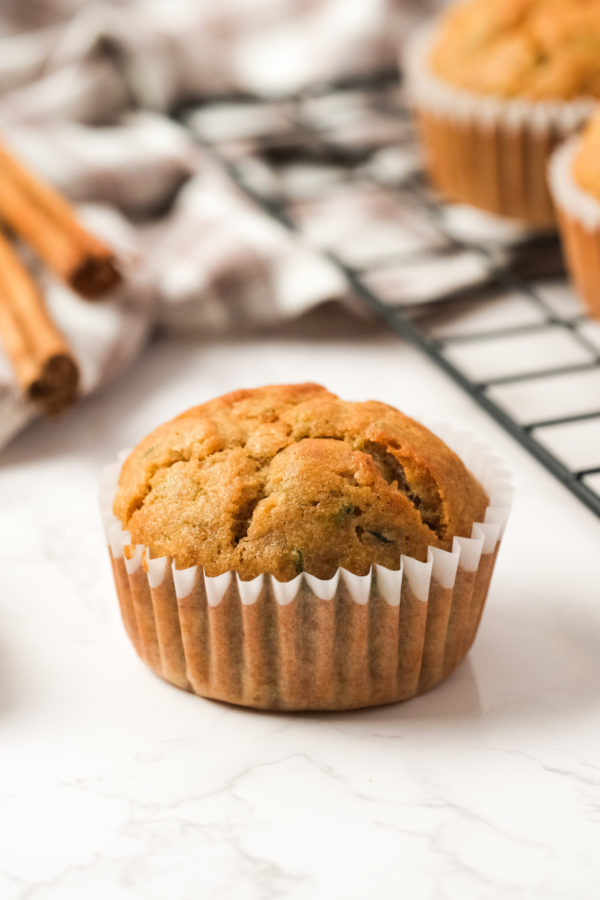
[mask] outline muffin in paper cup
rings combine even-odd
[[[586,138],[580,135],[572,138],[554,152],[548,168],[549,182],[557,213],[560,232],[568,268],[579,294],[592,316],[600,319],[600,200],[577,182],[574,172],[574,165]]]
[[[423,26],[409,41],[402,62],[410,103],[414,110],[425,154],[426,166],[435,188],[450,201],[468,204],[486,212],[520,221],[534,228],[552,228],[555,224],[555,216],[545,174],[549,157],[555,146],[578,130],[597,106],[597,99],[587,96],[564,100],[545,99],[533,100],[517,96],[506,99],[457,87],[434,73],[430,65],[430,57],[436,37],[438,21]]]
[[[200,564],[179,569],[171,556],[152,557],[149,547],[133,542],[112,509],[123,459],[108,467],[101,481],[100,502],[123,624],[138,654],[156,674],[175,685],[199,695],[249,707],[286,710],[341,710],[406,700],[432,688],[446,678],[464,658],[474,640],[485,603],[512,496],[509,476],[493,454],[469,437],[450,429],[438,430],[483,489],[489,502],[480,522],[472,522],[470,537],[454,537],[449,550],[428,546],[425,561],[403,554],[397,569],[374,563],[362,576],[340,566],[331,577],[319,578],[305,571],[284,582],[265,572],[244,581],[235,570],[210,576]]]

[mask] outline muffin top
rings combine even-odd
[[[442,79],[466,90],[503,98],[523,97],[532,100],[565,100],[585,96],[600,97],[600,0],[468,0],[452,6],[443,16],[430,58],[431,69]]]
[[[583,132],[573,163],[573,175],[576,182],[579,186],[600,201],[600,111],[590,119]]]
[[[316,383],[239,390],[188,410],[155,430],[136,447],[122,466],[113,512],[131,534],[132,543],[148,546],[151,557],[172,556],[178,569],[201,564],[210,577],[234,569],[245,580],[265,572],[284,582],[304,571],[324,579],[332,576],[340,565],[357,574],[366,574],[373,563],[399,569],[401,553],[425,560],[428,545],[450,549],[453,535],[470,536],[472,523],[482,519],[488,501],[484,491],[455,454],[432,433],[391,406],[378,402],[345,402]]]

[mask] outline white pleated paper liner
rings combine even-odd
[[[573,166],[581,141],[580,135],[572,137],[558,148],[551,157],[548,168],[548,174],[552,195],[557,206],[577,220],[589,231],[600,229],[600,202],[591,194],[582,189],[575,180],[573,174]]]
[[[464,121],[475,120],[490,128],[497,125],[518,128],[525,125],[527,129],[543,133],[550,131],[556,136],[567,137],[580,128],[598,106],[597,98],[585,96],[569,100],[530,100],[526,98],[501,98],[473,92],[450,84],[433,73],[428,63],[438,24],[437,19],[422,26],[407,43],[401,62],[405,73],[410,98],[416,105],[424,107],[441,116],[455,117]]]
[[[476,634],[499,545],[512,502],[510,474],[486,447],[452,428],[436,428],[436,433],[450,445],[483,486],[490,500],[483,522],[473,524],[471,537],[455,537],[451,551],[430,547],[426,563],[403,555],[398,571],[376,565],[362,577],[340,568],[331,579],[319,579],[305,572],[286,583],[266,574],[245,582],[233,571],[210,578],[199,566],[178,570],[170,558],[153,558],[143,545],[131,546],[130,537],[111,510],[124,454],[102,474],[100,503],[124,625],[138,653],[160,677],[198,694],[243,705],[272,709],[345,709],[406,699],[429,689],[446,677],[463,659]]]

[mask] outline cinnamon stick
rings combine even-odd
[[[85,230],[78,221],[73,206],[54,189],[32,174],[23,166],[0,143],[0,218],[27,241],[54,272],[77,292],[90,299],[96,298],[116,285],[120,279],[114,254],[108,246]]]
[[[58,330],[52,320],[37,287],[15,251],[4,235],[0,234],[0,340],[13,367],[18,381],[27,397],[49,414],[58,413],[75,399],[79,380],[79,371],[66,340]]]

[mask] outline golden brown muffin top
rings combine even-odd
[[[573,163],[573,175],[576,182],[579,186],[600,201],[600,111],[590,119],[583,132]]]
[[[523,97],[532,100],[565,100],[585,96],[600,97],[600,0],[468,0],[452,6],[443,16],[430,58],[431,69],[442,79],[466,90],[503,98]]]
[[[171,556],[179,569],[199,564],[212,576],[234,569],[245,580],[268,571],[284,582],[304,571],[322,578],[331,577],[340,565],[357,574],[366,574],[373,563],[399,569],[401,553],[425,560],[428,544],[450,549],[453,535],[470,536],[472,523],[482,519],[487,503],[485,492],[454,453],[431,432],[392,407],[379,402],[345,402],[319,385],[308,383],[236,391],[189,410],[156,429],[135,448],[122,467],[113,512],[130,532],[133,544],[146,544],[152,557]]]

